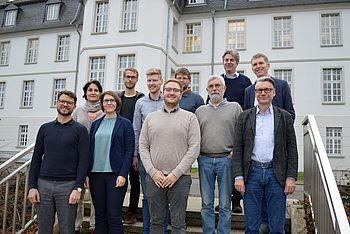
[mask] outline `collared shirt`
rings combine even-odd
[[[256,115],[256,128],[255,135],[254,146],[252,154],[252,160],[260,162],[271,162],[273,158],[274,144],[274,118],[273,107],[272,104],[264,115],[257,105],[256,110],[257,108]]]
[[[162,94],[161,94],[158,100],[155,100],[151,99],[150,95],[145,96],[141,98],[137,101],[135,105],[135,109],[133,121],[133,125],[135,136],[135,149],[134,156],[138,155],[139,151],[139,138],[142,126],[148,114],[155,111],[160,110],[161,110],[164,104],[164,99]]]
[[[181,107],[177,106],[172,110],[169,112],[167,110],[165,107],[165,104],[162,109],[165,113],[174,113],[178,111],[180,108]]]
[[[227,101],[225,97],[219,105],[213,105],[210,100],[209,100],[208,104],[212,107],[214,108],[218,108],[222,106],[227,103]]]
[[[227,76],[227,75],[226,71],[224,74],[224,78],[231,79],[237,79],[239,75],[240,74],[236,71],[233,75],[232,77]]]

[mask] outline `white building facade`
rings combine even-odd
[[[221,56],[226,49],[237,49],[241,57],[238,70],[245,73],[254,82],[255,78],[250,65],[250,59],[255,53],[262,52],[269,57],[271,65],[270,74],[278,78],[285,79],[290,85],[297,117],[295,122],[300,156],[299,170],[303,171],[302,138],[302,121],[309,114],[315,115],[333,169],[342,170],[350,168],[350,94],[350,32],[349,28],[350,16],[350,3],[346,1],[311,1],[301,0],[297,1],[197,0],[176,1],[160,0],[125,0],[121,1],[88,0],[82,2],[84,6],[84,17],[81,35],[81,45],[73,24],[58,34],[57,30],[43,29],[32,32],[0,33],[0,43],[11,41],[10,56],[6,65],[0,63],[0,104],[3,99],[3,105],[0,109],[0,150],[14,150],[18,149],[22,125],[28,121],[27,138],[28,143],[33,143],[38,126],[45,121],[55,116],[55,109],[52,104],[53,86],[55,79],[66,78],[66,89],[77,90],[80,106],[83,102],[82,95],[82,86],[90,79],[97,79],[102,83],[105,90],[123,90],[122,73],[126,67],[135,67],[141,72],[137,90],[147,93],[145,77],[146,70],[151,67],[157,67],[162,70],[165,79],[169,79],[178,67],[187,67],[192,73],[192,89],[205,98],[207,78],[212,74],[221,74],[223,69]],[[20,58],[25,50],[26,41],[35,37],[40,37],[39,58],[37,64],[29,66],[23,62],[25,58]],[[60,63],[55,61],[57,37],[68,33],[70,28],[70,61]],[[28,109],[21,106],[25,81],[35,81],[32,107]],[[77,80],[75,80],[76,71],[75,64],[78,64]],[[80,45],[79,56],[75,55]],[[43,40],[52,42],[47,44]]]

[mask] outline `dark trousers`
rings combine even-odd
[[[232,196],[232,207],[237,206],[239,203],[240,205],[240,201],[242,198],[242,196],[238,190],[236,190],[236,189],[233,185]]]
[[[130,190],[130,196],[128,212],[134,214],[136,214],[137,213],[138,205],[140,194],[140,185],[139,172],[134,170],[132,166],[131,167],[129,171]]]
[[[127,181],[123,187],[117,188],[115,187],[116,181],[118,175],[114,173],[91,173],[90,177],[89,175],[90,188],[92,199],[95,209],[95,228],[96,234],[112,234],[116,233],[120,234],[124,233],[123,229],[122,218],[122,208],[123,202],[127,189]]]

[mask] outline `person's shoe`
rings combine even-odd
[[[214,207],[214,210],[218,212],[219,212],[219,205],[218,205]]]
[[[137,221],[136,216],[135,218],[135,214],[128,213],[125,220],[123,221],[125,225],[126,224],[131,225],[136,223]]]
[[[241,208],[240,204],[234,204],[232,208],[232,212],[235,213],[242,213],[242,206]]]

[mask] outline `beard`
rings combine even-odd
[[[128,89],[132,89],[137,85],[135,84],[125,84],[125,88]]]
[[[209,94],[210,101],[213,103],[217,103],[221,101],[223,98],[224,94],[222,93],[215,93],[213,94]]]
[[[58,109],[57,110],[57,111],[60,115],[65,116],[70,116],[71,115],[73,111],[71,110],[67,110],[66,112],[62,112],[62,110]]]

